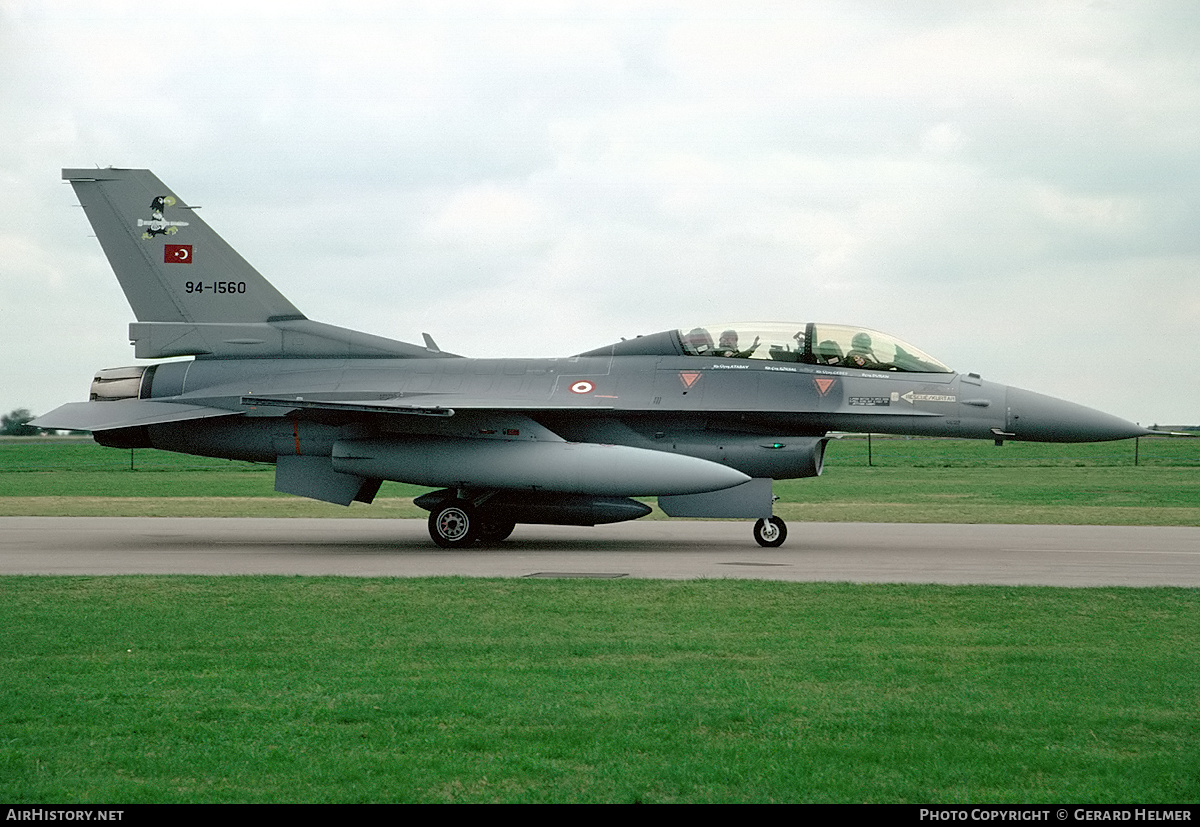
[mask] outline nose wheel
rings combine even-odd
[[[781,518],[773,516],[768,519],[759,519],[755,524],[753,530],[754,539],[760,546],[772,548],[781,546],[787,537],[787,528],[785,523]]]

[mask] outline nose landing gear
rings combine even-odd
[[[785,522],[779,517],[773,516],[768,519],[758,519],[754,526],[753,531],[754,538],[760,546],[772,548],[781,546],[787,537],[787,528]]]

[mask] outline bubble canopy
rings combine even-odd
[[[686,355],[713,358],[754,359],[866,370],[931,373],[954,373],[951,369],[923,351],[888,334],[860,327],[819,323],[753,322],[736,322],[703,326],[678,330],[682,349]]]

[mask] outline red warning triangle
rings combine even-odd
[[[821,396],[825,396],[837,381],[835,378],[827,377],[814,377],[813,381],[817,388]]]
[[[680,372],[679,376],[685,387],[690,388],[697,382],[701,375],[701,372]]]

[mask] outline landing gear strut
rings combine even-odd
[[[753,528],[754,539],[760,546],[772,548],[781,546],[787,537],[787,528],[785,523],[781,518],[773,516],[768,519],[758,519]]]

